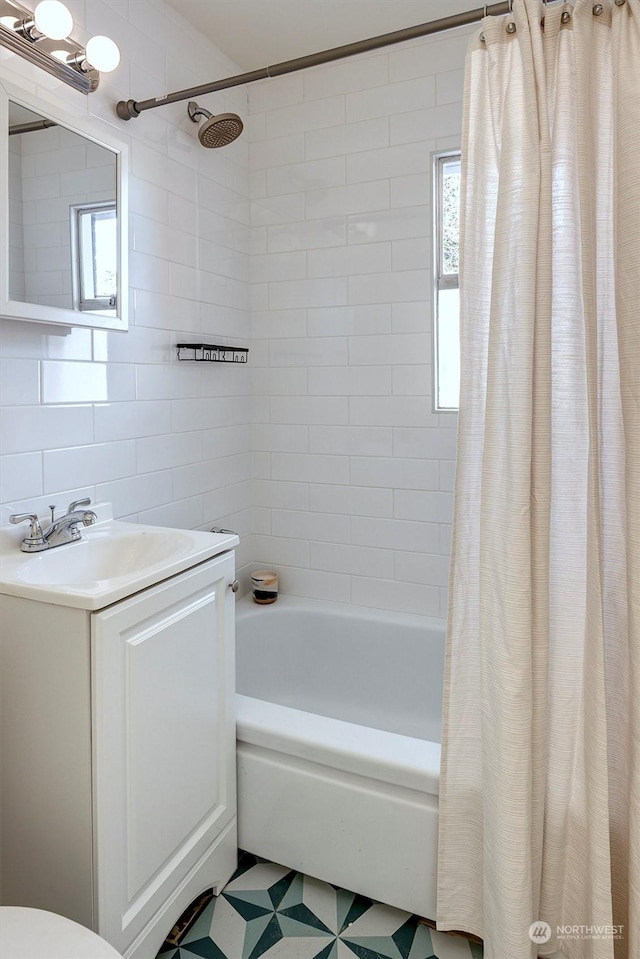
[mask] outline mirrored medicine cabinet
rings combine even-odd
[[[108,124],[84,114],[74,119],[4,82],[0,87],[0,316],[42,323],[126,331],[127,327],[127,147],[112,136]]]

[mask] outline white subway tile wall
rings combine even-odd
[[[140,99],[238,72],[237,66],[161,0],[146,3],[94,0],[73,5],[74,35],[106,33],[119,43],[123,59],[116,73],[102,76],[99,91],[86,98],[19,59],[2,53],[2,79],[55,105],[69,115],[98,115],[130,149],[130,328],[128,334],[58,328],[1,319],[0,501],[5,523],[9,512],[36,508],[44,514],[50,502],[62,509],[80,495],[113,502],[116,516],[140,522],[186,527],[222,525],[243,534],[237,561],[241,567],[251,562],[251,411],[248,367],[178,363],[174,345],[183,339],[249,346],[249,142],[243,137],[223,150],[205,150],[199,145],[184,102],[168,106],[126,123],[115,117],[114,104],[121,98]],[[58,255],[68,243],[69,203],[113,194],[113,173],[101,165],[104,155],[83,146],[73,149],[73,137],[60,129],[50,131],[58,149],[44,164],[37,134],[12,147],[12,176],[19,183],[20,168],[33,200],[11,208],[14,221],[23,216],[30,246],[15,253],[22,262],[21,285],[33,299],[69,290],[68,268]],[[207,96],[205,104],[211,111],[232,110],[247,117],[247,89]]]
[[[119,98],[143,99],[238,72],[238,68],[163,1],[94,0],[73,5],[77,33],[106,33],[117,39],[123,56],[120,67],[88,98],[59,84],[30,65],[3,54],[3,78],[72,114],[95,114],[130,146],[130,328],[128,334],[61,329],[1,319],[0,500],[4,512],[65,505],[79,494],[113,501],[117,516],[138,522],[185,527],[223,525],[241,534],[238,563],[245,580],[249,569],[267,565],[279,568],[282,592],[443,616],[445,608],[455,450],[455,415],[432,413],[431,152],[460,145],[462,71],[469,30],[407,43],[316,69],[206,96],[210,111],[233,110],[245,119],[245,135],[222,151],[200,148],[184,103],[170,104],[124,124],[113,113]],[[246,368],[177,363],[174,345],[185,338],[251,347]],[[35,157],[30,172],[43,191],[42,203],[55,204],[63,196],[65,168],[37,170]],[[18,247],[14,260],[28,270],[30,252]],[[10,166],[14,179],[21,160],[16,154]],[[11,211],[12,223],[24,214],[17,204]],[[37,219],[24,225],[41,237]]]
[[[252,384],[254,399],[253,449],[261,451],[260,478],[254,480],[253,503],[260,508],[261,533],[254,538],[252,557],[256,564],[277,566],[283,592],[382,608],[445,615],[456,435],[456,415],[432,412],[432,255],[431,154],[459,146],[464,58],[470,29],[397,46],[250,87],[251,169],[261,172],[253,184],[252,342],[268,341],[268,349],[253,357]]]

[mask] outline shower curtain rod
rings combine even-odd
[[[54,127],[58,125],[55,121],[44,118],[40,119],[40,120],[13,125],[8,127],[8,132],[9,136],[38,131],[49,128]]]
[[[261,80],[291,73],[405,41],[430,35],[479,22],[487,15],[498,16],[511,12],[511,0],[484,6],[465,12],[336,47],[327,50],[285,61],[263,68],[154,98],[138,102],[132,99],[119,101],[116,106],[116,113],[123,121],[139,116],[141,112],[181,100],[198,98],[202,95]]]

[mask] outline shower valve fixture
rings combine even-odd
[[[93,36],[84,47],[70,37],[73,26],[72,15],[61,0],[40,0],[33,12],[25,8],[16,0],[0,0],[0,45],[19,55],[75,88],[85,93],[91,92],[98,87],[101,72],[110,72],[118,66],[120,55],[117,45],[107,36]]]
[[[198,137],[202,145],[207,148],[217,148],[225,146],[231,143],[242,133],[243,123],[238,115],[231,113],[222,113],[214,116],[211,112],[201,107],[194,101],[189,101],[188,106],[188,115],[193,122],[198,123],[200,117],[205,117],[205,122],[201,124],[198,130]]]

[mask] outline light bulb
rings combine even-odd
[[[34,13],[34,19],[37,31],[52,39],[63,39],[69,36],[73,28],[73,19],[71,14],[64,4],[58,0],[42,0],[36,7]]]
[[[91,66],[97,70],[103,72],[109,72],[115,70],[120,61],[120,53],[117,45],[109,38],[105,36],[99,35],[90,39],[86,46],[86,57]]]

